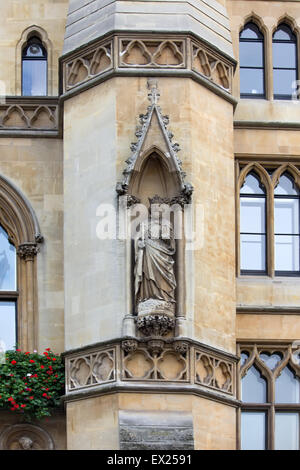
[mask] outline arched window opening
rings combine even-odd
[[[295,82],[297,79],[297,40],[296,36],[288,25],[284,23],[282,23],[273,34],[273,77],[274,99],[291,99],[293,92],[295,89]]]
[[[27,96],[43,96],[47,95],[47,77],[48,73],[47,68],[47,51],[38,36],[31,36],[23,49],[22,56],[22,95]]]
[[[253,171],[247,175],[243,186],[240,191],[240,232],[241,274],[257,274],[266,273],[266,192],[264,187],[261,183],[258,176]]]
[[[274,191],[274,224],[275,246],[275,275],[300,275],[300,270],[299,246],[300,238],[299,209],[300,209],[299,198],[299,190],[294,183],[293,179],[287,172],[280,177],[279,182]]]
[[[17,343],[17,300],[18,296],[17,289],[17,277],[16,273],[17,269],[17,261],[16,248],[10,241],[7,233],[0,225],[0,340],[4,349],[14,349]]]
[[[241,98],[265,98],[265,92],[264,61],[264,37],[255,23],[249,21],[240,33],[239,44],[240,72],[240,94]]]

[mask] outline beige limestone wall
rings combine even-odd
[[[116,203],[115,184],[121,179],[126,160],[130,155],[130,143],[136,140],[135,130],[139,114],[144,113],[148,107],[146,78],[125,78],[115,78],[66,101],[65,105],[64,166],[65,196],[65,287],[66,309],[66,349],[119,336],[126,306],[131,293],[127,288],[130,273],[126,264],[125,245],[123,241],[99,240],[96,235],[96,228],[100,218],[95,214],[100,203]],[[160,104],[163,114],[168,114],[170,118],[169,128],[181,146],[180,157],[187,175],[186,179],[194,185],[194,208],[199,205],[198,233],[199,243],[196,250],[186,253],[186,307],[188,323],[187,334],[210,345],[234,351],[235,282],[234,273],[234,176],[233,152],[232,106],[206,89],[188,79],[159,78],[158,85],[161,95]]]
[[[64,307],[63,284],[63,198],[62,175],[62,141],[57,139],[45,139],[1,138],[0,143],[0,174],[7,178],[18,187],[28,199],[34,210],[40,225],[41,232],[45,239],[44,243],[40,245],[40,252],[37,257],[38,327],[38,336],[39,352],[50,346],[57,353],[64,351]]]
[[[298,315],[288,314],[283,315],[277,314],[278,315],[266,314],[237,314],[236,331],[237,340],[249,340],[247,339],[261,340],[292,341],[300,339],[300,320]]]
[[[113,450],[119,448],[119,428],[118,417],[119,409],[138,413],[139,411],[148,412],[182,412],[193,416],[194,444],[196,450],[234,450],[236,446],[236,409],[232,407],[195,396],[181,394],[153,393],[149,394],[141,393],[122,393],[118,394],[101,396],[74,402],[67,403],[67,422],[68,450],[89,450],[93,449],[104,450],[109,449]]]
[[[118,394],[101,396],[99,397],[89,398],[79,401],[67,403],[66,407],[67,419],[67,450],[115,450],[119,449],[119,436],[118,415],[119,405]]]
[[[0,37],[0,61],[1,65],[0,72],[0,95],[13,95],[20,94],[21,74],[21,69],[17,66],[21,58],[17,54],[17,46],[25,29],[35,25],[44,29],[48,35],[49,40],[51,44],[48,57],[49,67],[48,71],[49,75],[49,95],[58,95],[58,59],[62,52],[66,18],[68,8],[69,0],[4,0],[0,2],[0,17],[6,20],[1,22]]]

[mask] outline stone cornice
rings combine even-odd
[[[210,46],[189,34],[143,33],[123,33],[112,34],[83,47],[60,58],[61,82],[60,92],[63,100],[67,99],[114,76],[158,76],[187,77],[193,79],[228,101],[235,105],[236,101],[231,95],[233,75],[236,63],[232,59],[217,51]]]
[[[61,130],[61,120],[58,97],[38,97],[8,96],[3,98],[0,103],[0,137],[60,137],[62,133]]]

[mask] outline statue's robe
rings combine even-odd
[[[170,239],[164,239],[160,238],[152,239],[148,237],[142,240],[145,246],[142,248],[138,248],[138,240],[136,240],[135,288],[135,292],[137,304],[148,299],[157,299],[171,302],[175,302],[175,294],[176,282],[174,272],[174,261],[173,256],[175,253],[175,242],[171,235]]]

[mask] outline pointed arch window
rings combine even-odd
[[[300,219],[299,189],[295,184],[294,180],[288,173],[284,173],[280,178],[278,184],[274,190],[274,225],[275,247],[275,275],[300,275],[300,257],[299,253],[300,233]]]
[[[22,51],[22,95],[27,96],[43,96],[47,95],[47,82],[48,78],[47,63],[47,51],[38,36],[32,36],[27,42]]]
[[[255,274],[266,273],[266,193],[265,188],[260,181],[256,173],[252,172],[247,175],[243,185],[240,191],[240,256],[241,274]]]
[[[17,287],[17,261],[16,248],[11,242],[7,233],[1,225],[0,228],[0,339],[4,344],[6,349],[12,349],[16,346],[17,340],[17,300],[18,296]]]
[[[299,353],[295,357],[290,344],[276,346],[279,350],[274,349],[274,345],[267,346],[260,344],[240,344],[237,350],[241,358],[240,373],[240,384],[238,397],[242,402],[239,422],[240,436],[240,449],[245,450],[300,450],[300,404]]]
[[[282,23],[273,34],[273,77],[274,99],[291,99],[293,91],[295,88],[294,83],[297,78],[298,73],[297,68],[297,40],[296,36],[288,25],[284,23]]]
[[[256,24],[252,22],[248,22],[240,33],[239,42],[240,90],[240,94],[241,98],[265,98],[264,50],[264,37]]]

